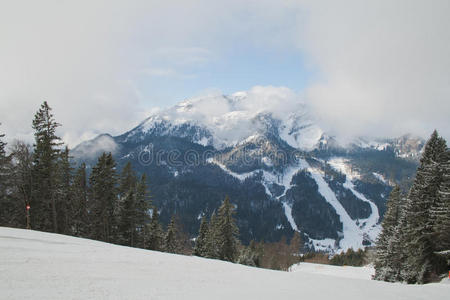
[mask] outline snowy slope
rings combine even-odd
[[[113,245],[94,241],[47,233],[0,227],[0,299],[147,299],[299,299],[297,298],[346,300],[361,299],[445,299],[450,292],[450,284],[431,284],[423,286],[409,286],[368,280],[370,270],[344,267],[335,267],[304,264],[294,267],[292,272],[282,272],[259,269],[219,261],[161,253]]]

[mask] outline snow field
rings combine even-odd
[[[214,260],[163,253],[114,245],[90,240],[28,230],[0,227],[0,299],[10,300],[19,299],[211,299],[326,299],[340,300],[379,299],[446,299],[450,291],[450,285],[446,284],[413,285],[395,284],[369,280],[370,268],[337,267],[320,265],[302,264],[293,267],[291,272],[274,271],[255,268]]]

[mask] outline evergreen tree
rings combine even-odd
[[[117,195],[116,191],[117,187],[117,178],[115,168],[115,163],[112,157],[111,153],[103,153],[99,158],[96,166],[94,166],[89,180],[91,188],[90,207],[90,217],[92,224],[92,229],[90,233],[91,238],[108,242],[115,242],[117,230],[116,217],[116,209]]]
[[[88,187],[87,183],[86,166],[83,162],[78,168],[76,172],[73,180],[72,191],[73,206],[72,215],[73,233],[75,236],[86,237],[88,236],[89,230],[88,202]]]
[[[70,162],[69,150],[67,146],[61,153],[56,165],[55,192],[57,216],[57,224],[58,232],[64,234],[73,234],[73,212],[74,208],[73,205],[72,194],[73,168]]]
[[[30,204],[33,209],[33,216],[32,221],[34,228],[40,230],[58,232],[56,200],[56,165],[60,151],[59,147],[61,144],[60,139],[56,134],[56,130],[60,125],[54,119],[51,110],[46,101],[44,101],[34,118],[32,126],[35,131],[35,139],[33,161],[33,190],[32,197]]]
[[[201,220],[201,221],[197,238],[195,242],[194,255],[202,257],[207,257],[208,254],[207,249],[207,244],[208,230],[209,230],[207,221],[205,216],[203,216]]]
[[[0,208],[0,225],[5,225],[3,226],[11,225],[11,215],[13,208],[12,198],[10,197],[11,191],[11,157],[6,155],[6,143],[2,140],[5,136],[5,134],[0,134]]]
[[[442,172],[442,181],[439,190],[437,199],[436,204],[433,208],[433,214],[436,220],[434,226],[433,230],[434,234],[435,248],[436,251],[445,251],[450,250],[450,151],[446,150],[448,151],[443,156],[441,168]]]
[[[29,219],[27,216],[26,206],[31,203],[33,177],[32,179],[33,157],[31,147],[23,142],[17,142],[13,145],[11,154],[12,158],[12,165],[10,175],[11,185],[13,189],[12,193],[9,198],[7,206],[2,206],[2,210],[8,217],[6,225],[10,226],[25,227],[30,224],[26,224],[33,218],[33,207],[29,212]]]
[[[146,245],[145,249],[146,248],[150,250],[162,251],[163,249],[163,231],[160,223],[159,222],[158,212],[155,206],[152,209],[152,214],[150,224],[146,225],[147,230],[145,235],[146,239],[145,243]]]
[[[440,169],[442,157],[446,150],[446,142],[435,130],[425,146],[423,153],[413,186],[411,188],[407,198],[405,217],[405,231],[402,241],[405,252],[406,260],[401,273],[401,278],[409,283],[423,283],[429,281],[431,274],[436,273],[436,266],[437,258],[434,253],[433,237],[435,220],[431,212],[435,204],[438,194],[439,187],[442,181],[441,167]]]
[[[172,253],[179,253],[180,247],[179,242],[177,238],[177,229],[175,225],[175,220],[173,216],[168,226],[166,234],[164,240],[164,248],[165,252]]]
[[[116,209],[118,213],[119,221],[118,233],[119,237],[119,243],[133,247],[135,245],[136,235],[136,219],[137,215],[136,210],[136,187],[137,183],[136,176],[133,170],[130,162],[128,162],[122,171],[120,178],[120,182],[118,190],[119,192],[119,202],[118,200]]]
[[[133,247],[137,245],[144,247],[144,229],[150,218],[149,215],[149,204],[146,199],[147,192],[146,177],[145,175],[142,176],[139,182],[138,182],[130,163],[127,163],[122,172],[119,189],[120,201],[120,206],[119,210],[120,220],[119,230],[120,236],[120,242],[125,245],[128,245]]]
[[[218,218],[216,227],[217,231],[218,254],[218,258],[222,260],[234,262],[238,255],[238,247],[239,242],[237,238],[239,233],[238,228],[235,223],[233,216],[234,208],[230,202],[229,198],[227,195],[218,211]]]
[[[213,212],[210,218],[206,240],[206,257],[211,258],[219,258],[219,241],[218,220],[215,212]]]
[[[399,253],[396,251],[395,240],[399,238],[397,235],[397,228],[400,224],[401,208],[401,204],[402,198],[400,188],[398,185],[394,187],[386,204],[386,210],[382,224],[382,231],[377,240],[377,248],[375,266],[375,274],[374,279],[388,281],[396,281],[396,275],[398,271],[397,267],[393,267],[393,263]]]
[[[137,236],[136,245],[139,247],[145,248],[145,234],[146,227],[150,220],[149,210],[152,203],[148,200],[147,183],[146,176],[147,175],[143,174],[140,180],[137,184],[136,191],[136,200],[135,207],[136,209],[135,224],[137,232]]]
[[[118,189],[119,196],[121,199],[125,198],[128,193],[136,188],[137,178],[136,180],[136,175],[132,168],[131,162],[127,162],[127,163],[122,170],[121,174],[120,175],[120,181]]]
[[[123,196],[122,202],[122,207],[120,215],[120,221],[118,231],[119,231],[120,239],[119,241],[121,244],[133,247],[135,246],[136,234],[136,228],[135,219],[136,215],[135,202],[136,194],[134,189],[129,190],[127,194]]]

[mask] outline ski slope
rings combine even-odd
[[[302,264],[293,267],[291,272],[285,272],[266,270],[213,260],[162,253],[114,245],[90,240],[33,231],[0,227],[0,299],[124,299],[316,299],[350,300],[369,299],[446,299],[450,292],[450,284],[431,284],[423,286],[385,283],[369,280],[371,269]]]

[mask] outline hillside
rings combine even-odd
[[[92,140],[80,144],[71,152],[77,163],[85,162],[89,168],[95,166],[98,155],[104,151],[112,153],[119,169],[130,161],[137,173],[146,173],[153,201],[158,208],[163,223],[167,224],[172,215],[177,214],[186,229],[193,238],[197,234],[201,217],[211,215],[227,194],[235,206],[241,241],[247,245],[251,240],[277,242],[284,236],[290,238],[296,230],[300,232],[307,248],[332,252],[373,245],[380,230],[380,222],[384,213],[386,200],[394,183],[402,183],[405,187],[414,175],[417,165],[417,160],[424,143],[422,139],[407,135],[396,139],[355,137],[353,141],[345,144],[324,132],[314,121],[305,105],[292,100],[289,94],[266,95],[264,91],[253,90],[226,96],[203,97],[184,101],[172,107],[154,113],[135,128],[118,136],[103,134]]]
[[[387,283],[369,280],[370,269],[303,264],[294,267],[292,272],[282,272],[253,268],[235,264],[201,258],[181,256],[113,245],[95,241],[48,233],[0,227],[0,299],[167,299],[296,299],[300,298],[313,299],[355,300],[360,299],[444,299],[450,292],[450,284],[407,285]]]

